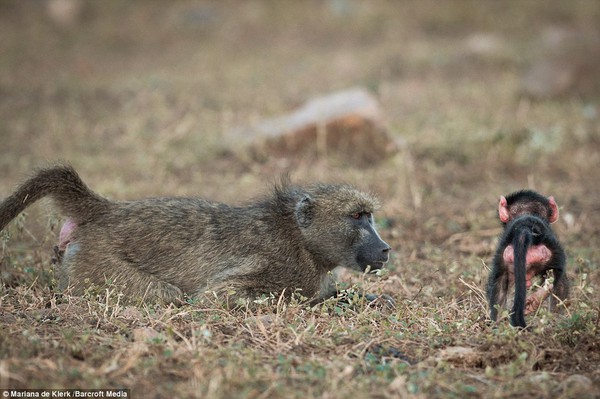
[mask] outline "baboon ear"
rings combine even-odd
[[[548,197],[551,213],[549,216],[549,222],[552,223],[556,222],[558,220],[559,214],[558,206],[553,196]]]
[[[498,212],[499,218],[501,222],[506,223],[510,220],[510,216],[507,205],[507,201],[505,197],[501,195],[498,208]]]
[[[312,199],[309,195],[304,195],[302,199],[297,202],[295,208],[295,215],[297,220],[300,227],[307,227],[312,223],[314,203]]]

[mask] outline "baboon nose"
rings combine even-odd
[[[389,254],[391,250],[391,248],[386,242],[386,244],[383,248],[381,254],[383,255],[381,255],[385,260],[386,263],[388,259],[389,261]]]

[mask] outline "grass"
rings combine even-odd
[[[239,3],[187,2],[130,4],[86,2],[81,22],[71,27],[57,26],[33,3],[0,1],[0,138],[0,196],[4,196],[35,167],[60,158],[69,160],[93,189],[110,198],[127,199],[166,195],[195,195],[235,204],[250,200],[288,171],[294,181],[346,181],[379,195],[384,206],[376,216],[382,237],[395,248],[387,272],[380,277],[343,274],[344,288],[389,294],[396,299],[395,309],[359,301],[349,303],[332,300],[313,308],[272,298],[233,311],[222,301],[192,302],[184,306],[124,305],[115,290],[92,290],[80,298],[56,292],[49,260],[62,218],[47,202],[34,206],[2,233],[0,259],[0,388],[129,388],[133,397],[325,397],[583,397],[600,396],[600,297],[598,179],[600,156],[598,98],[573,95],[541,101],[519,98],[519,73],[538,54],[539,32],[555,27],[587,28],[597,26],[598,12],[591,2],[510,2],[499,8],[494,2],[408,3],[403,4],[338,2],[279,4],[255,1]],[[489,324],[483,291],[500,227],[495,215],[498,196],[527,186],[558,199],[562,218],[553,226],[567,250],[572,296],[562,315],[543,311],[528,320],[532,328],[519,332],[502,322],[496,329]],[[249,160],[230,155],[222,138],[228,130],[287,112],[313,96],[358,85],[369,88],[381,102],[389,132],[406,143],[398,154],[368,167],[357,167],[345,157]],[[465,51],[466,39],[483,31],[503,43],[497,53],[487,55]]]

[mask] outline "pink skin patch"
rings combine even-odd
[[[536,275],[538,270],[534,267],[529,267],[534,264],[545,264],[551,259],[551,251],[544,245],[536,245],[530,247],[526,256],[526,287],[530,288],[532,284],[532,278]],[[508,245],[505,249],[503,255],[504,263],[513,267],[509,267],[510,281],[514,281],[514,249],[512,245]]]
[[[526,305],[524,314],[527,315],[536,312],[544,301],[551,295],[553,287],[551,286],[547,287],[543,286],[528,297],[526,301]]]
[[[67,218],[60,231],[59,236],[59,242],[58,246],[59,250],[64,251],[70,242],[71,242],[73,233],[77,225],[73,219]]]

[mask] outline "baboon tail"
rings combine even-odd
[[[524,314],[525,310],[527,287],[526,286],[526,257],[528,249],[531,245],[532,239],[530,232],[526,230],[524,230],[517,233],[513,241],[514,259],[515,295],[513,309],[511,317],[511,325],[524,328],[526,325]]]
[[[75,170],[69,165],[58,165],[42,169],[18,187],[16,191],[0,203],[0,230],[29,206],[38,200],[46,196],[50,196],[65,215],[72,217],[79,222],[99,213],[108,207],[109,201],[90,190],[81,179]]]

